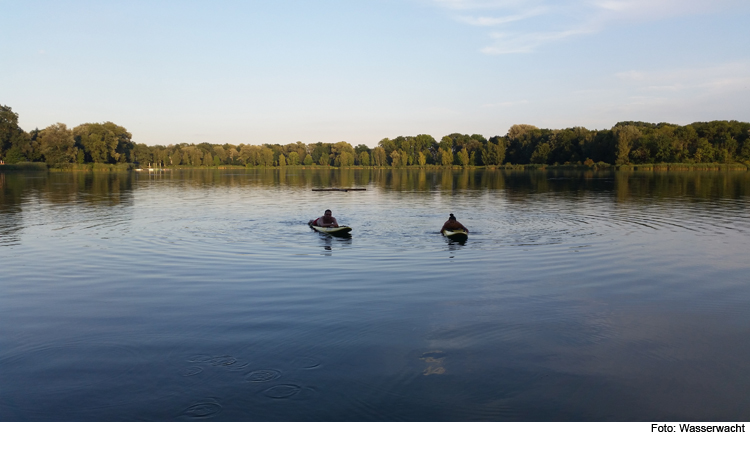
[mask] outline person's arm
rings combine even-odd
[[[335,218],[333,216],[332,218],[332,227],[338,228],[339,226]]]

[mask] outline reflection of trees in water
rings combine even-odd
[[[19,176],[16,174],[6,176],[4,173],[0,173],[0,246],[11,244],[20,240],[19,233],[23,227],[22,223],[21,208],[23,189],[19,182]]]
[[[126,172],[65,172],[43,173],[26,173],[0,174],[0,241],[6,242],[10,239],[17,239],[16,235],[23,228],[22,219],[23,205],[31,201],[39,201],[52,204],[92,204],[108,206],[129,205],[133,203],[133,174]]]
[[[370,181],[370,171],[326,168],[313,169],[288,166],[280,169],[272,168],[264,168],[215,170],[195,169],[174,170],[167,172],[165,176],[172,180],[180,180],[194,186],[260,187],[277,186],[310,188],[315,187],[351,187],[357,185],[367,185]]]
[[[105,203],[111,205],[118,205],[124,203],[132,202],[133,180],[132,174],[125,172],[109,172],[103,173],[81,172],[57,172],[53,173],[41,173],[28,174],[20,173],[9,175],[2,183],[2,188],[0,192],[0,207],[11,205],[19,205],[31,197],[56,204],[75,202],[86,203]]]
[[[417,192],[451,192],[455,190],[500,191],[511,201],[525,201],[536,195],[548,193],[564,193],[569,198],[581,197],[594,192],[611,192],[617,201],[658,197],[733,198],[750,195],[750,172],[630,172],[626,171],[561,169],[533,170],[418,168],[356,168],[348,169],[287,167],[283,169],[270,168],[217,170],[189,169],[166,172],[158,178],[176,180],[197,186],[258,187],[278,186],[307,189],[318,187],[344,188],[373,186],[377,189]],[[111,201],[121,201],[122,196],[118,194],[130,190],[128,174],[91,178],[91,174],[67,174],[79,183],[85,183],[79,188],[103,193],[93,198],[107,198]],[[77,189],[60,184],[61,190],[54,195],[56,200],[67,202]],[[135,179],[148,179],[149,175],[138,174]]]
[[[0,240],[7,243],[17,238],[22,227],[22,204],[35,200],[57,204],[71,203],[111,206],[133,204],[133,190],[153,182],[179,183],[210,189],[220,186],[232,188],[280,186],[293,189],[308,190],[314,187],[359,187],[423,193],[465,191],[491,192],[513,202],[527,202],[547,193],[564,194],[568,199],[587,196],[597,192],[610,195],[616,203],[645,203],[660,199],[687,201],[725,198],[729,199],[750,198],[750,173],[733,171],[645,172],[632,171],[557,169],[537,170],[411,168],[355,168],[349,169],[288,167],[284,169],[249,169],[213,170],[191,169],[155,173],[107,172],[0,173]]]
[[[618,201],[646,201],[650,198],[684,198],[691,200],[718,199],[716,198],[733,199],[750,197],[750,174],[746,172],[709,172],[699,171],[671,173],[667,172],[652,173],[624,172],[615,173],[615,181]]]
[[[453,171],[449,169],[443,169],[440,173],[440,189],[443,191],[452,191],[453,187]]]
[[[52,203],[65,203],[76,202],[86,204],[101,204],[111,206],[124,204],[128,205],[133,203],[133,174],[129,172],[63,172],[59,173],[50,173],[44,186],[39,186],[39,194],[41,198]]]

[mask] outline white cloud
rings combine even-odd
[[[532,2],[528,0],[432,0],[431,2],[436,4],[441,7],[454,10],[466,10],[489,9],[507,8],[514,7],[519,7]],[[541,1],[536,1],[535,3],[541,3]]]
[[[640,20],[657,20],[670,17],[708,13],[724,9],[742,3],[735,0],[713,0],[709,1],[703,0],[604,0],[591,2],[592,6],[600,11],[621,19]]]
[[[580,91],[574,93],[582,105],[580,115],[596,118],[602,125],[627,119],[685,124],[698,121],[725,119],[748,120],[748,105],[750,101],[750,59],[723,64],[655,70],[632,70],[614,74],[606,84],[588,92]]]
[[[486,54],[528,53],[532,51],[543,44],[565,39],[571,36],[591,33],[595,31],[594,29],[583,27],[577,29],[571,29],[558,32],[530,33],[517,33],[513,34],[507,33],[491,33],[490,36],[496,42],[480,50]]]
[[[521,13],[497,17],[484,17],[462,16],[458,17],[458,20],[471,25],[480,26],[494,26],[517,21],[544,14],[548,12],[550,8],[544,7],[537,7]]]
[[[619,73],[614,76],[627,84],[629,88],[641,92],[660,92],[664,94],[670,92],[690,92],[695,95],[725,95],[740,91],[750,92],[750,62],[734,62],[715,66],[655,71],[637,71],[633,70]]]
[[[654,21],[679,16],[711,13],[731,8],[747,9],[748,3],[740,0],[566,0],[559,1],[539,0],[430,0],[433,5],[448,10],[455,20],[472,26],[495,28],[488,36],[495,42],[480,50],[487,54],[499,54],[531,52],[543,45],[580,35],[597,33],[610,26],[630,22]]]

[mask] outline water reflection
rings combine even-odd
[[[449,250],[454,251],[459,249],[467,244],[468,236],[459,235],[455,236],[442,236],[447,243]]]
[[[352,244],[352,235],[334,236],[324,233],[317,233],[320,237],[321,244],[324,250],[323,255],[328,256],[332,256],[334,248],[339,249],[344,249]]]
[[[532,171],[493,169],[401,169],[367,168],[345,169],[323,168],[308,169],[289,167],[282,169],[235,169],[223,170],[179,169],[156,173],[147,172],[110,174],[51,174],[47,177],[35,177],[35,183],[22,176],[25,187],[32,187],[45,192],[51,202],[65,202],[74,200],[73,195],[83,191],[91,194],[95,200],[101,200],[104,193],[111,202],[123,201],[121,194],[140,184],[156,182],[179,182],[198,187],[281,187],[289,189],[336,188],[359,187],[405,192],[435,192],[508,191],[508,200],[524,202],[529,196],[563,192],[573,195],[584,195],[591,192],[613,192],[617,201],[643,201],[643,192],[649,192],[648,198],[673,198],[688,197],[692,199],[737,198],[750,194],[749,174],[745,172],[635,172],[631,171],[554,169]],[[3,181],[4,191],[9,182]]]
[[[18,185],[18,177],[0,172],[0,246],[16,245],[19,241],[19,233],[22,228],[21,210],[20,205],[22,193],[22,187]]]
[[[572,170],[312,169],[177,170],[157,173],[88,174],[84,173],[4,174],[0,181],[0,255],[6,263],[0,273],[0,416],[9,420],[481,420],[720,420],[750,417],[749,403],[735,393],[750,391],[749,306],[747,299],[750,241],[750,184],[747,173],[638,173]],[[342,238],[314,232],[305,222],[329,207],[353,230],[353,237]],[[437,232],[451,211],[472,231],[467,242],[454,242]],[[320,188],[366,188],[357,192],[312,192]]]
[[[63,230],[74,223],[78,226],[102,227],[104,229],[115,224],[121,224],[129,220],[129,208],[133,206],[134,176],[130,173],[93,173],[89,172],[37,173],[0,173],[0,245],[18,245],[20,233],[29,227],[56,227]],[[28,219],[42,209],[50,212],[42,222]],[[71,206],[82,208],[75,212],[64,209]],[[109,208],[120,208],[117,213],[110,213]],[[49,209],[57,206],[66,207],[59,209]]]
[[[750,194],[749,176],[747,172],[641,172],[605,170],[600,171],[563,169],[538,171],[466,169],[462,170],[440,169],[319,169],[286,168],[282,169],[198,170],[175,170],[159,174],[159,180],[178,180],[200,186],[282,186],[290,188],[326,188],[366,187],[405,192],[501,191],[507,189],[512,191],[511,201],[522,201],[530,195],[560,192],[577,193],[608,191],[615,192],[618,201],[642,199],[642,192],[649,192],[649,197],[736,198]],[[153,179],[152,175],[138,173],[135,178],[138,182]]]

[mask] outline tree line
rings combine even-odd
[[[698,122],[683,126],[665,123],[621,122],[608,130],[589,130],[583,127],[560,129],[545,129],[523,124],[513,125],[505,135],[486,138],[482,135],[453,133],[442,137],[439,141],[427,134],[382,139],[374,149],[362,144],[354,146],[344,141],[335,143],[239,144],[184,143],[169,145],[150,145],[134,142],[131,134],[123,127],[110,122],[81,124],[72,129],[61,123],[27,132],[18,127],[18,115],[9,107],[0,105],[0,160],[5,163],[30,162],[44,162],[50,167],[94,163],[107,164],[130,163],[142,166],[217,166],[226,165],[249,166],[385,166],[398,167],[431,165],[444,166],[490,166],[526,164],[554,165],[603,163],[616,165],[666,163],[727,163],[750,160],[750,123],[735,121]]]

